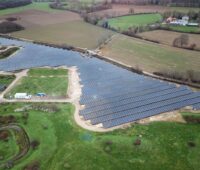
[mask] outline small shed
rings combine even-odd
[[[16,93],[14,97],[16,99],[31,99],[32,96],[27,94],[28,93]]]

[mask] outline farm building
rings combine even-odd
[[[16,99],[31,99],[32,96],[27,94],[28,93],[16,93],[14,97]]]
[[[189,16],[183,16],[182,19],[179,19],[171,17],[167,18],[166,21],[168,23],[174,25],[189,26],[196,26],[200,25],[197,23],[193,23],[189,22]]]

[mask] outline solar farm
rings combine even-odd
[[[80,110],[79,115],[85,121],[89,121],[93,125],[100,125],[100,127],[106,129],[129,123],[155,115],[180,109],[189,106],[195,110],[200,110],[200,92],[194,92],[189,88],[185,86],[178,86],[175,84],[158,80],[134,73],[99,59],[81,56],[79,53],[55,48],[38,45],[21,41],[11,40],[1,38],[0,42],[5,45],[13,44],[24,47],[14,56],[0,61],[0,70],[7,71],[11,71],[25,69],[35,67],[50,66],[55,67],[64,65],[68,67],[76,66],[80,75],[80,84],[83,85],[81,98],[80,99],[80,104],[84,105],[84,109]]]

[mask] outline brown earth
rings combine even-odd
[[[199,9],[197,8],[193,8],[175,7],[168,7],[153,5],[129,5],[117,4],[113,4],[111,9],[96,12],[93,14],[96,14],[100,16],[106,16],[104,15],[113,16],[111,17],[117,16],[129,14],[129,12],[130,8],[134,9],[134,13],[151,13],[155,12],[162,13],[166,11],[174,11],[174,10],[182,12],[188,12],[190,10],[194,10],[198,12]]]
[[[16,21],[15,22],[21,25],[26,28],[31,28],[39,26],[44,26],[53,24],[57,24],[66,22],[73,21],[81,20],[80,16],[77,14],[72,12],[66,11],[64,11],[48,12],[37,10],[27,10],[25,11],[13,14],[6,15],[0,18],[2,19],[10,17],[14,17],[19,19]]]
[[[157,30],[153,31],[145,32],[138,34],[144,38],[146,38],[152,40],[161,42],[162,44],[173,45],[173,42],[175,38],[176,38],[183,34],[181,33],[176,32],[161,30]],[[189,44],[196,44],[196,49],[199,49],[200,51],[200,34],[187,34],[189,37]]]

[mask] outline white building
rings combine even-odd
[[[188,22],[189,20],[189,16],[184,16],[183,15],[182,20],[184,20]]]
[[[16,99],[31,99],[32,96],[27,94],[28,93],[16,93],[14,97]]]
[[[178,19],[175,21],[170,22],[170,24],[176,25],[180,25],[185,26],[188,24],[188,21],[180,19]]]

